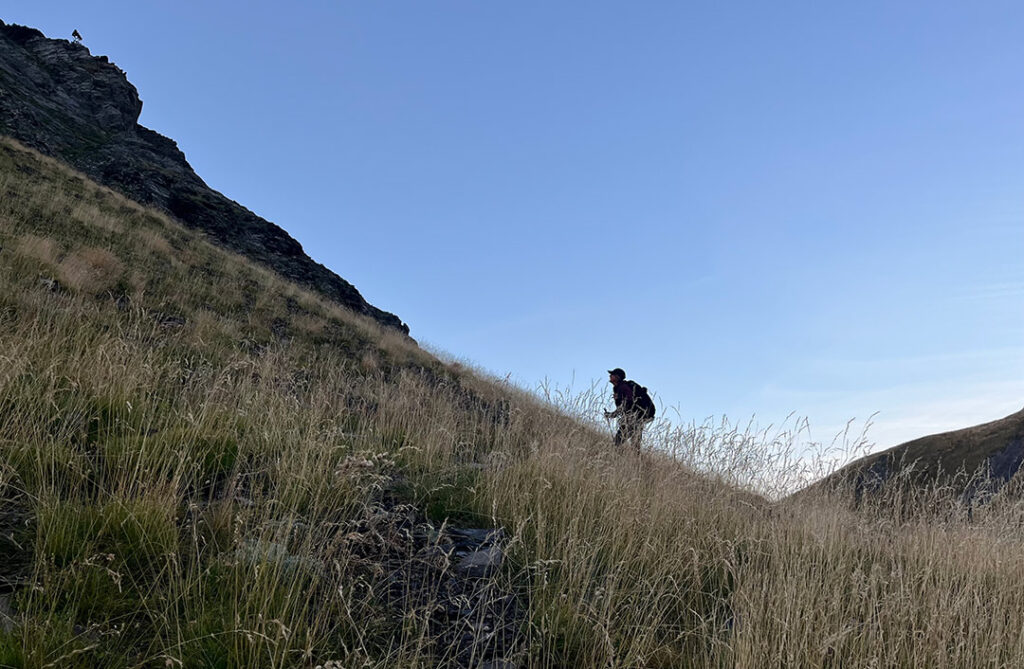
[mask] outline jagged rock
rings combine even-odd
[[[452,540],[458,543],[462,543],[477,547],[496,543],[501,541],[503,537],[503,530],[499,529],[479,528],[460,528],[452,527],[447,530]]]
[[[482,549],[473,551],[461,559],[456,568],[466,576],[472,578],[485,578],[494,574],[501,566],[504,556],[503,552],[497,545]]]
[[[385,325],[408,333],[408,327],[396,316],[370,305],[351,284],[307,256],[299,243],[280,228],[207,186],[191,167],[174,141],[138,124],[143,102],[123,71],[103,56],[94,57],[85,46],[68,40],[49,39],[35,29],[0,22],[0,132],[46,154],[69,163],[92,178],[141,203],[161,209],[191,227],[201,229],[219,243],[266,266],[289,279],[310,288],[360,314],[366,315]]]

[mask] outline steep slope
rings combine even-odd
[[[818,484],[825,487],[850,486],[856,495],[880,489],[896,479],[911,485],[944,485],[971,501],[980,496],[986,497],[1000,490],[1016,476],[1024,459],[1024,409],[1004,418],[968,428],[922,437],[867,456],[849,464]]]
[[[1024,508],[1011,505],[973,521],[847,511],[819,498],[769,509],[762,501],[698,475],[667,455],[617,453],[606,434],[513,388],[437,360],[401,334],[179,224],[10,139],[0,138],[0,668],[228,667],[469,667],[490,669],[584,667],[1010,667],[1024,657],[1024,548],[1018,532]],[[665,450],[734,463],[745,481],[763,445],[682,427]],[[11,39],[39,40],[28,30]]]
[[[466,652],[483,659],[518,652],[515,638],[523,607],[496,586],[486,588],[462,572],[435,568],[451,554],[494,549],[471,492],[437,495],[454,444],[403,449],[428,424],[459,440],[462,458],[489,443],[509,400],[485,384],[458,376],[401,335],[220,248],[157,212],[148,210],[7,139],[0,138],[0,666],[312,666],[303,659],[349,659],[343,649],[406,664],[387,649],[401,647],[403,613],[441,607],[434,619],[424,618],[415,652],[424,662],[448,654],[451,666],[470,666]],[[496,633],[481,641],[461,607],[468,600]],[[424,512],[472,518],[477,524],[439,529]],[[439,555],[413,563],[413,555],[432,548]],[[388,594],[396,581],[406,589]]]
[[[382,327],[266,269],[10,140],[0,140],[0,666],[24,668],[232,667],[433,668],[900,666],[1008,667],[1024,656],[1024,548],[1019,539],[1020,514],[970,523],[852,514],[813,500],[772,510],[655,452],[641,458],[613,451],[609,437],[510,388],[434,359],[393,329]],[[708,443],[725,443],[722,459],[736,458],[736,434],[698,435],[682,430],[671,448],[713,459]]]
[[[698,555],[708,558],[705,590],[728,592],[720,565],[733,548],[698,536],[729,497],[705,494],[699,521],[677,524],[688,490],[720,490],[676,466],[642,475],[610,449],[608,438],[505,386],[491,384],[430,357],[398,332],[353,314],[174,223],[7,139],[0,140],[0,666],[312,666],[336,659],[344,666],[478,667],[492,661],[588,667],[606,655],[586,610],[565,607],[601,583],[624,605],[643,591],[667,604],[603,624],[625,635],[616,654],[659,648],[665,659],[712,649],[710,637],[676,639],[671,630],[730,615],[726,599],[696,591],[683,566]],[[664,545],[689,544],[686,555],[664,556]],[[655,637],[628,632],[636,625],[661,631]]]
[[[206,232],[219,243],[266,266],[276,272],[382,324],[408,333],[408,328],[397,317],[368,304],[351,284],[308,257],[296,240],[276,226],[208,187],[190,166],[174,141],[138,124],[142,103],[135,88],[127,79],[124,72],[103,57],[93,57],[83,44],[48,38],[35,29],[0,22],[0,132],[42,152],[65,161],[100,182],[141,203],[162,210],[189,226]]]

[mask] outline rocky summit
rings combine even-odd
[[[143,105],[135,87],[128,80],[124,72],[104,56],[93,56],[85,46],[73,41],[48,38],[36,29],[0,22],[0,134],[8,135],[43,153],[68,163],[92,178],[142,204],[162,210],[190,227],[202,230],[224,247],[246,256],[352,310],[408,334],[408,327],[396,316],[368,304],[355,287],[305,254],[300,244],[278,226],[262,218],[206,185],[191,167],[174,141],[137,123]]]

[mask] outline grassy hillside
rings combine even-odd
[[[606,435],[513,389],[436,360],[396,333],[382,331],[12,142],[3,141],[0,155],[0,666],[27,667],[852,667],[856,666],[1009,667],[1024,657],[1024,553],[1013,507],[970,522],[941,493],[905,506],[929,511],[895,514],[883,504],[854,513],[819,496],[772,507],[665,456],[615,453]],[[674,433],[678,454],[715,458],[708,445],[738,443],[688,429]],[[744,472],[760,446],[748,441],[720,456]],[[505,559],[467,567],[465,547],[497,548]]]
[[[831,486],[852,491],[856,499],[879,491],[886,492],[905,485],[916,489],[938,486],[946,488],[970,503],[986,503],[996,494],[999,505],[1019,499],[1024,477],[1018,475],[1024,456],[1024,409],[1001,419],[963,429],[921,437],[880,452],[874,453],[850,463],[818,483],[817,487]]]

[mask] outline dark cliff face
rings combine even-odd
[[[68,41],[49,39],[35,29],[0,22],[0,132],[46,154],[65,161],[94,179],[137,201],[165,211],[190,227],[201,229],[225,247],[256,260],[280,274],[382,324],[408,333],[408,327],[396,316],[371,306],[351,284],[307,256],[299,243],[281,229],[207,186],[194,172],[175,142],[137,123],[143,105],[135,88],[127,79],[124,72],[103,57],[93,57],[85,46]]]

